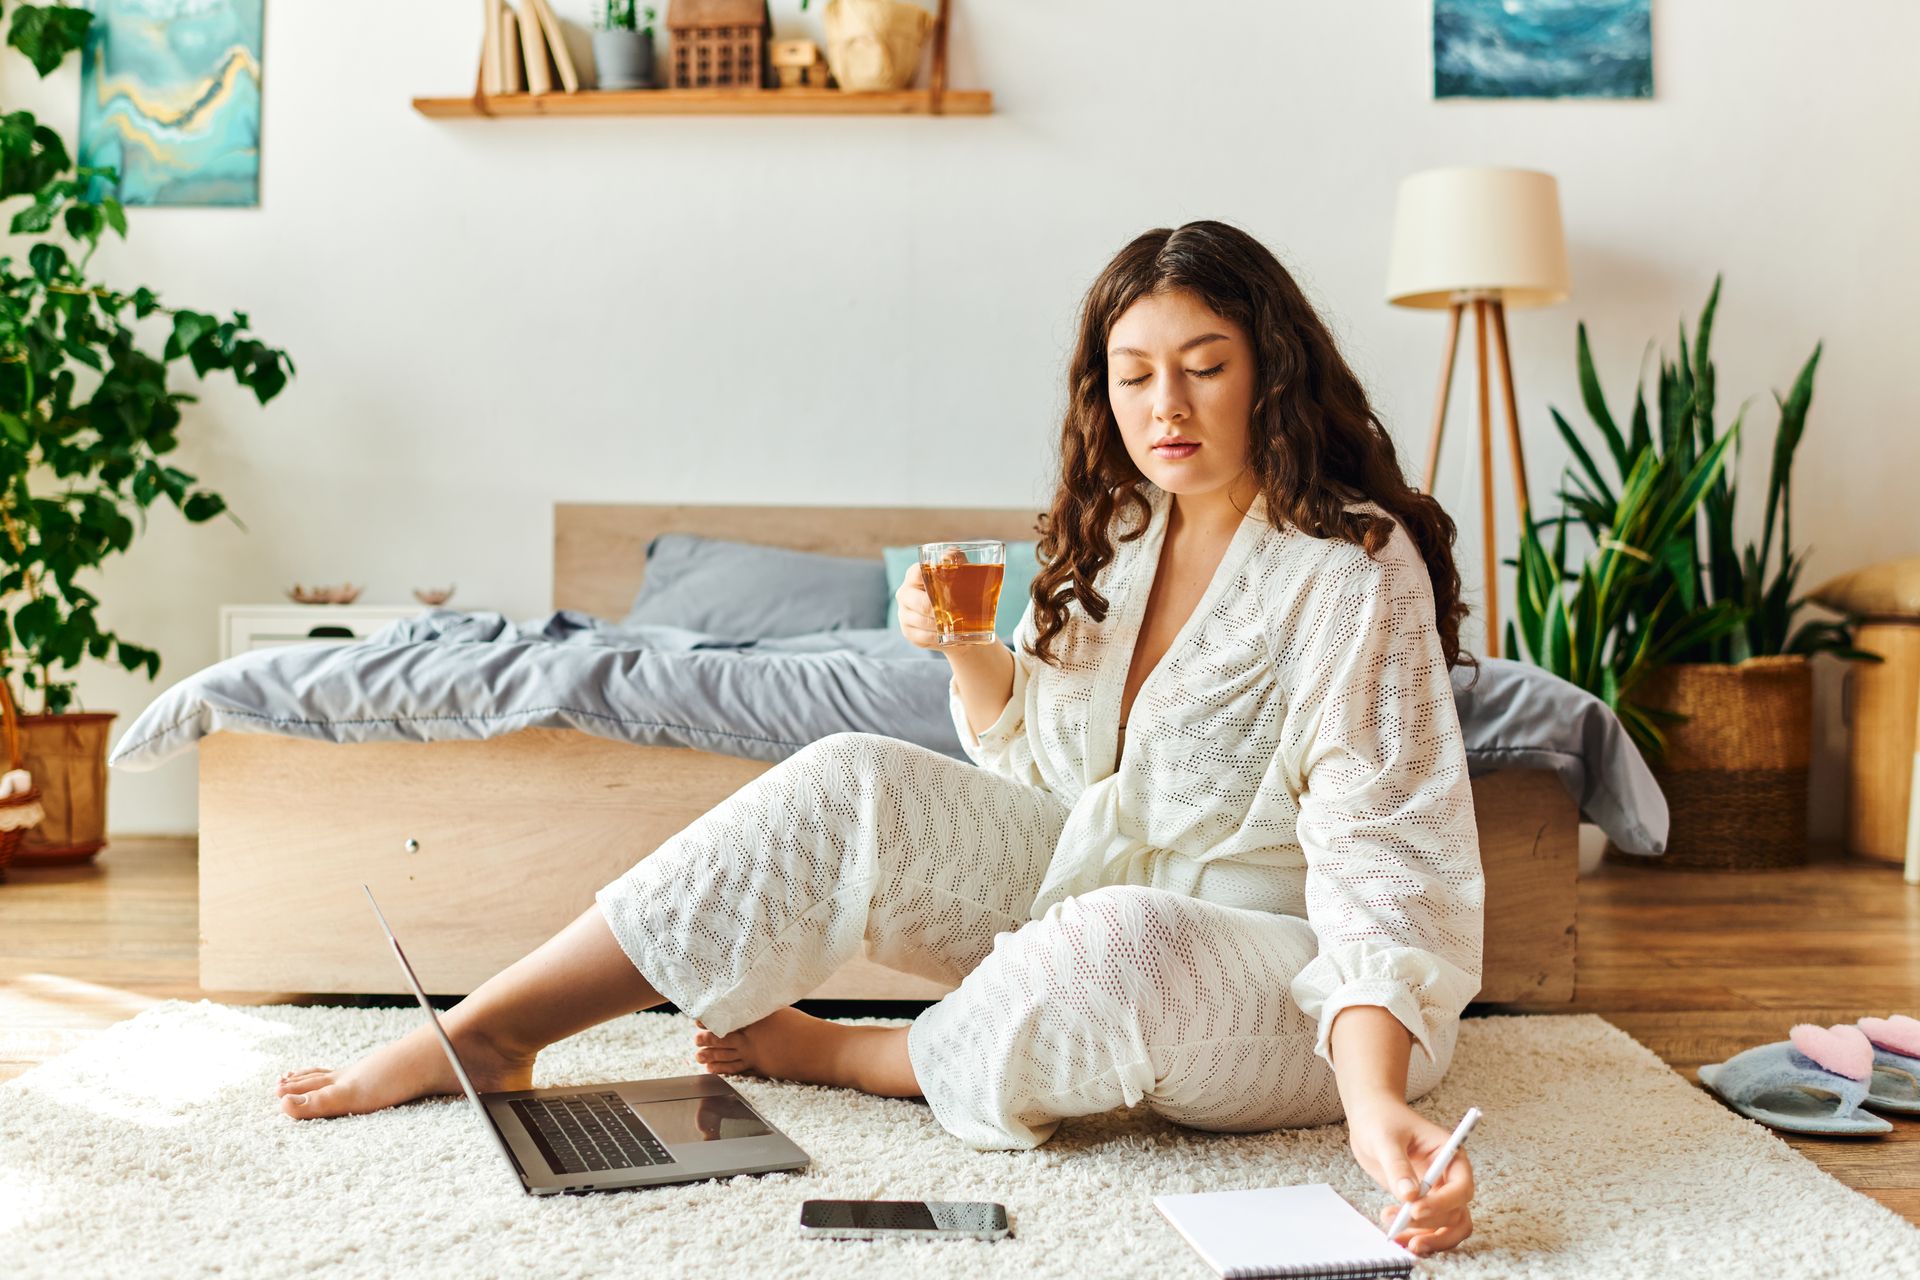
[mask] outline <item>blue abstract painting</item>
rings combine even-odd
[[[126,204],[251,206],[258,204],[260,143],[263,0],[92,0],[93,21],[83,55],[78,160],[83,165],[111,167],[119,173],[118,198]]]
[[[1650,0],[1434,0],[1434,98],[1555,98],[1568,97],[1651,98],[1652,90]]]

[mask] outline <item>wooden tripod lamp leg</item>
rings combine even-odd
[[[1509,354],[1503,302],[1495,298],[1490,304],[1496,356],[1499,365],[1506,409],[1507,432],[1514,471],[1517,507],[1523,530],[1530,522],[1530,502],[1524,457],[1517,415],[1517,406]]]
[[[1488,302],[1477,298],[1473,302],[1476,339],[1477,382],[1481,455],[1480,489],[1482,498],[1485,611],[1485,646],[1488,657],[1499,657],[1500,636],[1497,604],[1499,563],[1495,535],[1493,476],[1494,467],[1489,376],[1488,325]]]
[[[1455,302],[1450,307],[1447,333],[1445,341],[1446,352],[1440,378],[1432,425],[1429,450],[1422,488],[1423,493],[1430,495],[1434,492],[1441,442],[1456,360],[1463,303]]]

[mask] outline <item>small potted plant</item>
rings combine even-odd
[[[605,90],[648,89],[654,87],[653,75],[654,59],[653,41],[656,10],[649,5],[636,11],[634,0],[604,0],[599,22],[592,34],[598,88]]]

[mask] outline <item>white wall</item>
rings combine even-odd
[[[1905,355],[1911,282],[1920,277],[1920,83],[1910,74],[1920,6],[1887,0],[1832,7],[1781,0],[1656,5],[1654,102],[1433,102],[1427,0],[1359,4],[975,0],[956,6],[952,83],[993,89],[996,115],[957,119],[697,118],[433,122],[410,110],[409,96],[470,86],[480,24],[474,0],[275,0],[268,7],[261,206],[256,210],[135,209],[130,243],[102,256],[111,280],[150,283],[173,305],[244,310],[300,367],[291,391],[265,411],[217,384],[194,415],[181,463],[225,494],[247,525],[189,528],[168,514],[101,581],[107,621],[164,654],[163,682],[215,660],[218,605],[275,599],[287,583],[352,578],[372,601],[406,600],[410,586],[459,581],[457,604],[528,617],[548,606],[550,507],[557,500],[1013,505],[1045,494],[1079,295],[1112,252],[1139,230],[1209,216],[1241,224],[1277,250],[1333,324],[1418,474],[1444,320],[1388,307],[1381,296],[1393,197],[1401,176],[1436,164],[1501,162],[1559,175],[1576,293],[1568,305],[1512,315],[1511,340],[1536,503],[1566,462],[1544,406],[1582,421],[1572,367],[1574,322],[1586,319],[1609,393],[1623,405],[1644,344],[1696,315],[1716,269],[1728,275],[1716,335],[1722,404],[1786,385],[1817,338],[1828,343],[1797,477],[1795,533],[1814,548],[1808,580],[1920,548],[1911,490],[1920,468],[1920,393]],[[111,828],[124,834],[192,830],[194,762],[113,778]],[[1470,376],[1460,378],[1440,492],[1464,527],[1457,554],[1470,587],[1480,581]],[[71,65],[42,89],[9,50],[3,92],[70,125],[79,88]],[[137,714],[156,688],[97,666],[81,680],[85,706]],[[1816,827],[1837,824],[1831,670],[1826,673]],[[817,17],[775,0],[780,34],[817,34]],[[1759,494],[1767,450],[1754,447],[1740,474]],[[1511,554],[1514,515],[1501,483],[1501,544]]]

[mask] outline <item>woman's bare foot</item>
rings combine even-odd
[[[423,1026],[340,1071],[312,1068],[287,1073],[275,1088],[283,1111],[294,1118],[320,1118],[371,1112],[428,1095],[458,1093],[460,1086],[442,1046],[430,1027]],[[535,1053],[506,1048],[483,1033],[446,1026],[475,1089],[484,1092],[530,1089]],[[449,1025],[457,1020],[442,1018]]]
[[[907,1027],[852,1027],[825,1021],[788,1007],[727,1035],[717,1035],[703,1027],[696,1032],[694,1058],[704,1072],[719,1074],[750,1074],[776,1079],[841,1086],[887,1097],[914,1097],[922,1094],[907,1054]]]

